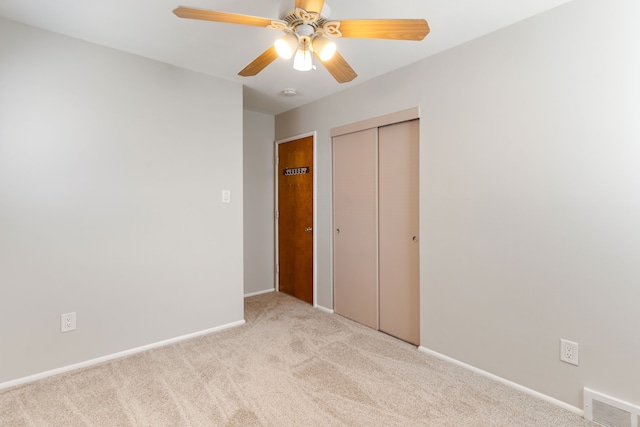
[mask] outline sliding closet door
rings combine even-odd
[[[379,313],[379,324],[380,330],[419,346],[420,333],[419,328],[419,215],[419,121],[415,120],[379,128],[379,296],[380,300]]]
[[[333,138],[333,178],[334,238],[334,312],[378,330],[377,225],[377,129],[370,129]]]

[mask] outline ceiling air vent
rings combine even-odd
[[[584,392],[584,404],[585,418],[609,427],[640,427],[640,408],[631,404],[589,389],[585,387]]]

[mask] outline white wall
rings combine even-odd
[[[330,128],[417,106],[421,107],[421,345],[573,405],[581,406],[583,385],[640,404],[640,341],[638,337],[640,289],[640,220],[640,52],[638,48],[640,5],[636,0],[575,0],[560,7],[398,71],[276,117],[276,139],[314,130],[318,130],[318,196],[319,304],[332,306]],[[577,341],[580,346],[580,367],[559,362],[559,338]]]
[[[11,22],[0,21],[0,383],[233,322],[243,320],[242,147],[242,86]],[[77,331],[60,334],[60,313],[77,312]],[[220,201],[222,188],[232,190],[233,204],[223,205]]]
[[[275,119],[273,115],[244,110],[244,142],[243,146],[244,180],[244,290],[245,294],[254,294],[274,289],[274,156],[274,135]]]

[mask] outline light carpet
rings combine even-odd
[[[285,294],[271,293],[245,299],[245,325],[9,389],[0,392],[0,426],[381,426],[594,426],[577,415],[446,362],[420,352],[413,346],[338,316],[321,312]]]

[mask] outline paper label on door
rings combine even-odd
[[[290,176],[307,174],[309,170],[309,167],[299,167],[297,168],[287,168],[283,169],[283,175],[286,176]]]

